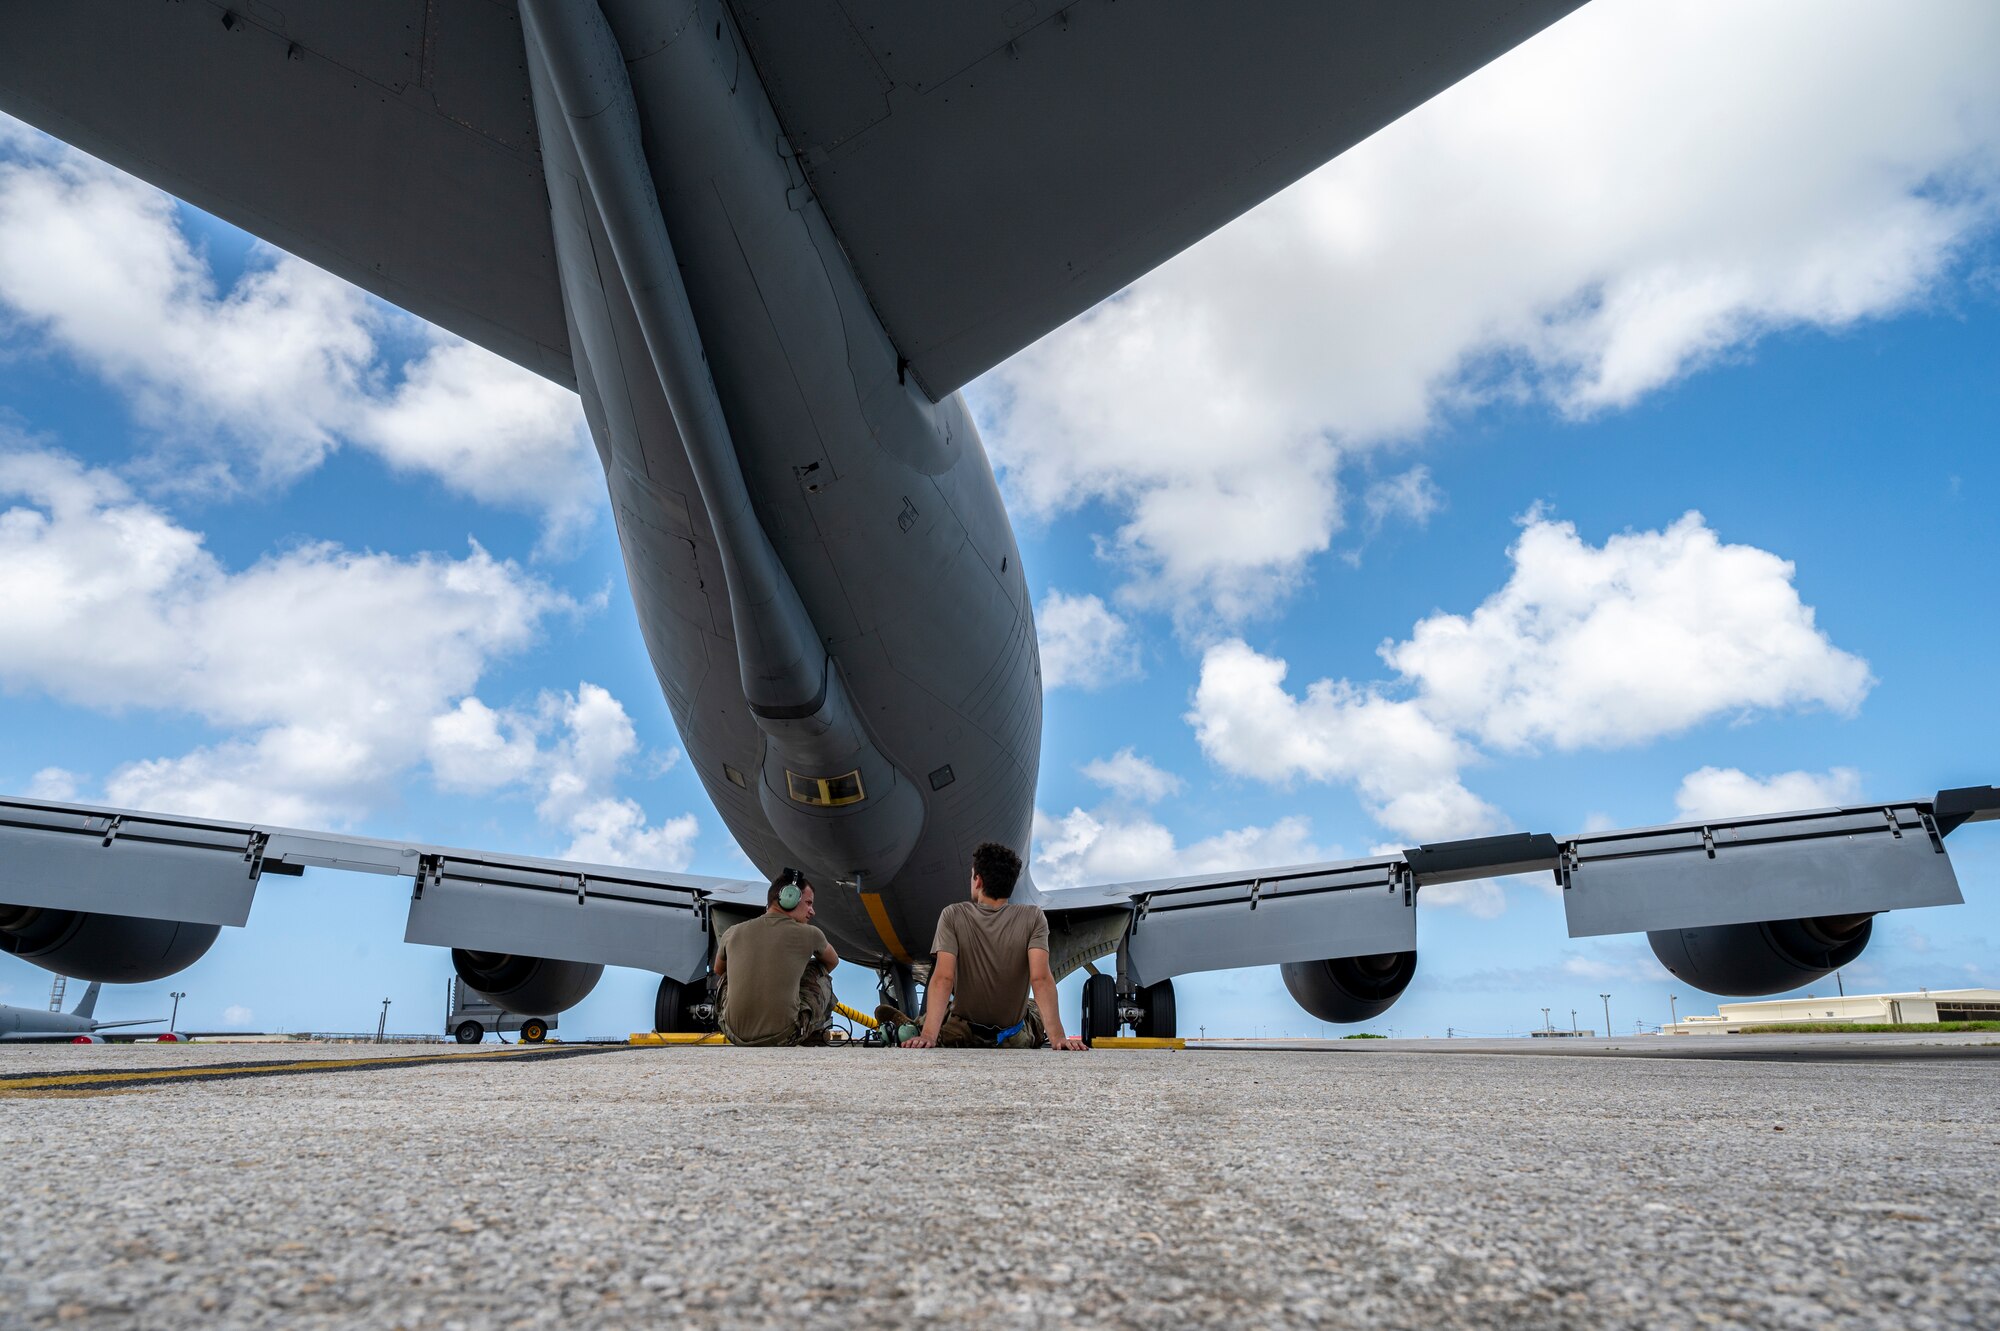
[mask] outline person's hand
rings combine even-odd
[[[1090,1048],[1080,1036],[1068,1036],[1060,1039],[1052,1040],[1050,1048],[1060,1051],[1085,1051]]]
[[[920,1034],[903,1041],[898,1047],[905,1049],[924,1049],[935,1048],[937,1044],[935,1037],[925,1035]]]

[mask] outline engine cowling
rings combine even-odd
[[[1416,952],[1406,952],[1283,964],[1279,967],[1285,984],[1295,1001],[1308,1013],[1322,1021],[1345,1024],[1369,1020],[1386,1011],[1401,996],[1415,974]]]
[[[508,954],[452,949],[452,962],[461,981],[507,1012],[525,1016],[549,1016],[573,1007],[592,991],[603,974],[603,965]]]
[[[1648,940],[1660,962],[1679,979],[1702,990],[1720,995],[1749,997],[1784,992],[1815,981],[1852,962],[1864,951],[1872,934],[1872,916],[1866,914],[1807,918],[1649,932]]]
[[[215,925],[35,907],[0,905],[0,951],[71,978],[117,984],[145,983],[171,976],[198,961],[216,940],[221,926]]]

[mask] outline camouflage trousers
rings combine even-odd
[[[954,1010],[948,1013],[939,1031],[938,1048],[975,1048],[1038,1049],[1048,1044],[1048,1037],[1036,1003],[1032,998],[1027,1001],[1023,1023],[1011,1036],[997,1042],[992,1037],[992,1028],[978,1030]],[[893,1017],[898,1024],[922,1025],[890,1008],[887,1012],[878,1011],[878,1016]]]
[[[730,1029],[727,1013],[728,976],[722,978],[719,1005],[722,1015],[718,1026],[732,1044],[777,1047],[825,1044],[825,1033],[830,1023],[835,997],[828,970],[817,960],[808,963],[800,982],[795,1023],[791,1030],[759,1040],[746,1040]]]

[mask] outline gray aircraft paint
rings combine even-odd
[[[784,136],[721,11],[612,6],[608,25],[587,7],[524,6],[535,101],[579,391],[606,471],[641,628],[692,763],[735,837],[764,873],[797,862],[822,883],[859,878],[860,892],[823,892],[820,921],[843,954],[873,964],[924,952],[938,910],[964,893],[964,867],[981,839],[1027,846],[1040,741],[1039,666],[1027,586],[993,473],[960,397],[933,404],[908,377],[783,145]],[[865,798],[837,809],[811,809],[787,798],[787,773],[827,778],[859,769]],[[756,713],[807,710],[806,726],[851,730],[831,759],[795,719]],[[565,113],[561,86],[590,101]],[[770,688],[768,707],[745,694]]]
[[[0,1004],[0,1042],[31,1042],[60,1040],[91,1035],[101,1030],[157,1023],[165,1019],[137,1019],[103,1022],[94,1019],[95,1007],[102,985],[93,981],[69,1013]]]

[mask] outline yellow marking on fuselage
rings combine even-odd
[[[896,932],[880,894],[864,892],[859,895],[872,924],[880,939],[896,961],[905,964],[911,963],[912,959]]]

